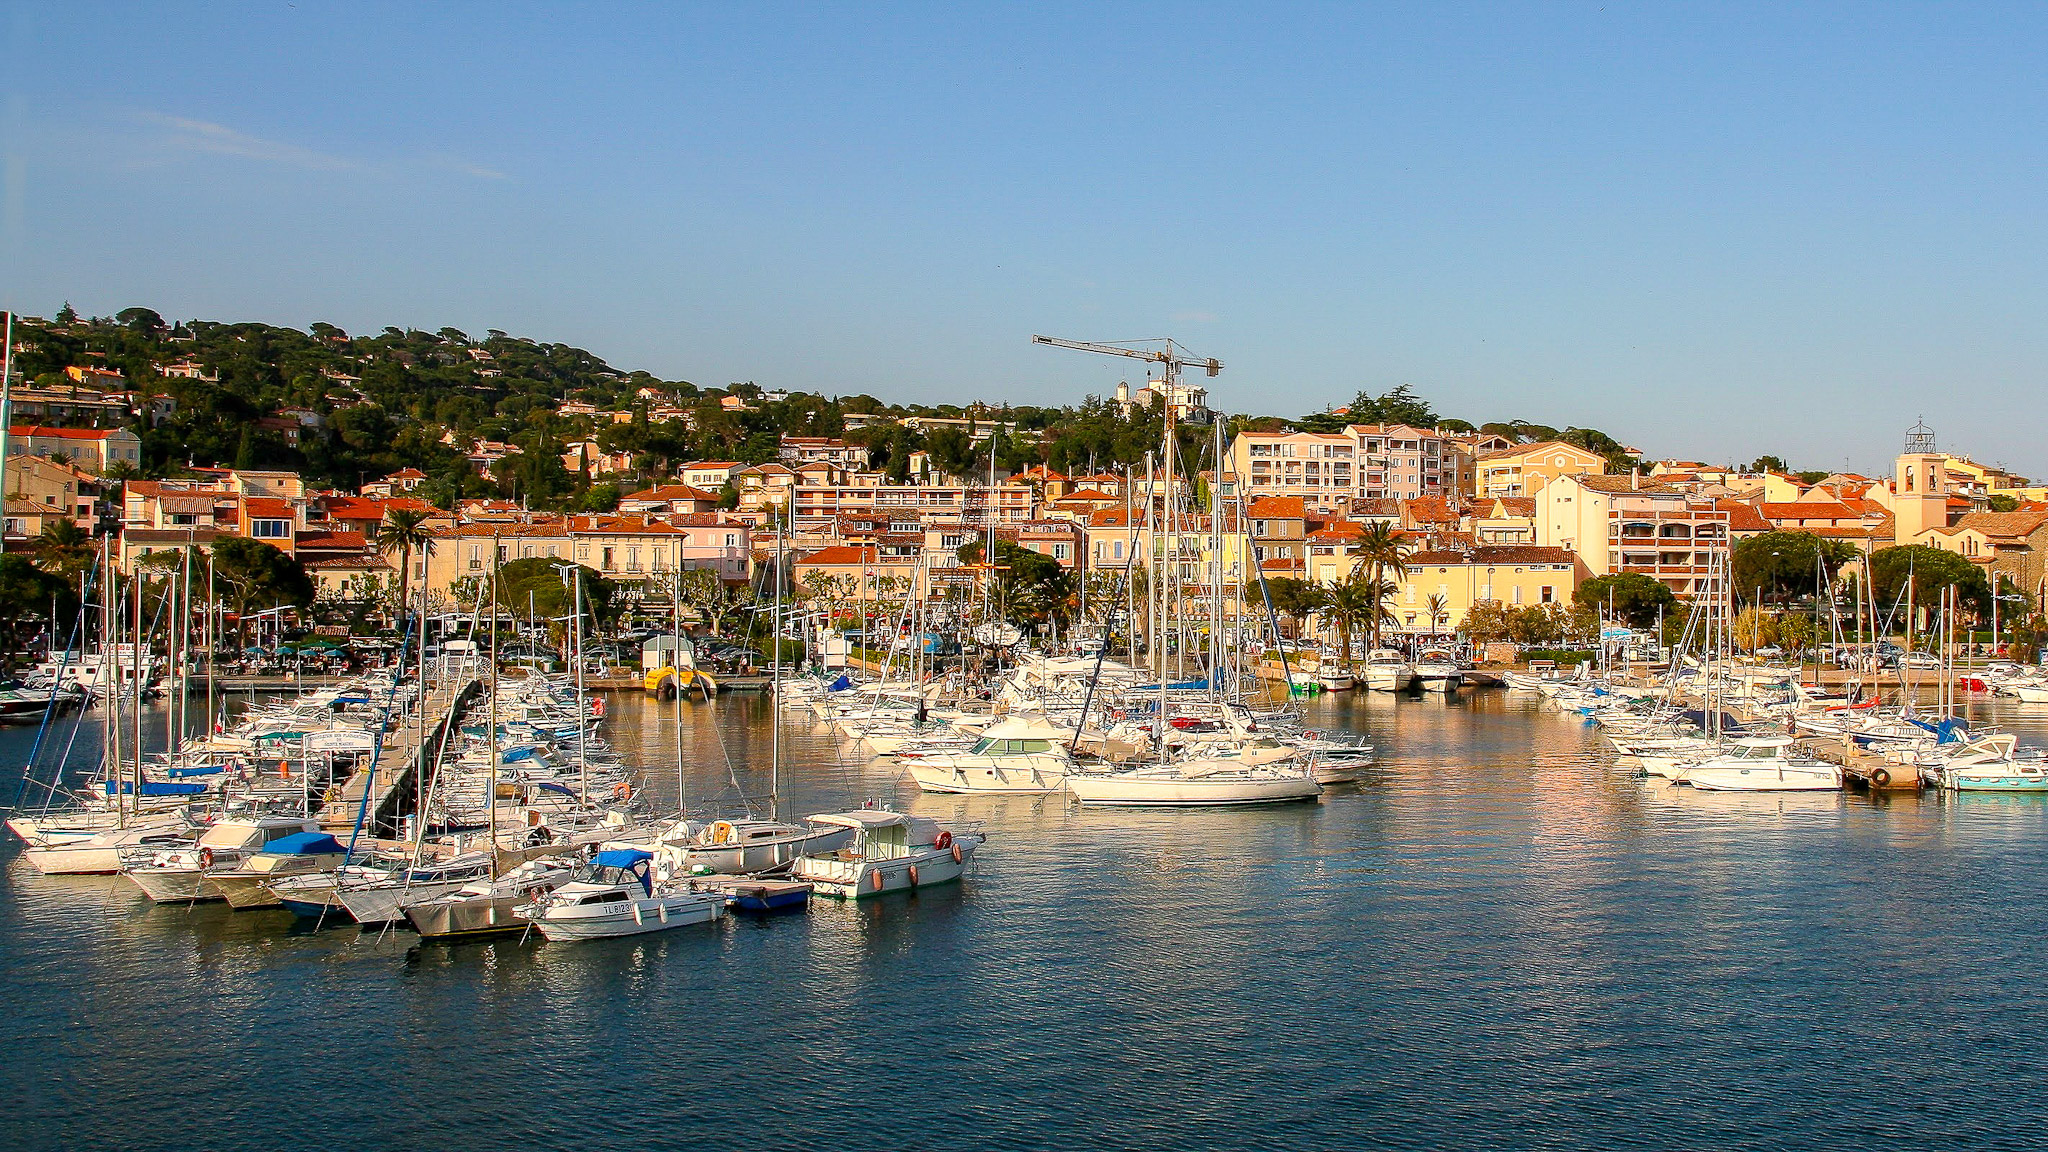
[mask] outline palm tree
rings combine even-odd
[[[1376,639],[1379,626],[1386,616],[1385,601],[1391,590],[1387,583],[1370,575],[1362,563],[1342,580],[1333,582],[1323,589],[1319,609],[1338,629],[1342,668],[1351,669],[1351,638],[1353,627],[1364,625]]]
[[[424,510],[405,508],[387,508],[385,518],[374,531],[371,542],[381,552],[396,548],[401,554],[399,596],[401,609],[409,603],[408,597],[411,556],[416,549],[424,555],[431,555],[433,534],[424,524],[429,514]]]
[[[49,573],[71,580],[93,565],[94,557],[90,535],[69,519],[58,519],[45,525],[32,546],[36,566]]]
[[[1441,594],[1432,594],[1426,602],[1426,609],[1431,621],[1432,637],[1438,630],[1440,623],[1448,621],[1449,614],[1447,597]]]
[[[1384,521],[1374,521],[1360,532],[1355,549],[1359,562],[1367,568],[1373,585],[1385,588],[1385,576],[1405,577],[1409,572],[1405,560],[1406,550],[1395,531]],[[1379,647],[1380,627],[1385,615],[1384,594],[1374,601],[1376,610],[1369,625],[1372,647]]]

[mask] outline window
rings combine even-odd
[[[290,521],[270,519],[251,520],[251,537],[259,539],[278,539],[287,538],[290,534]]]
[[[1554,587],[1546,585],[1540,588],[1540,602],[1544,604],[1549,604],[1553,602],[1554,596]]]
[[[613,569],[614,565],[614,549],[610,547],[606,547],[602,549],[602,557],[601,564],[602,570],[609,571]]]

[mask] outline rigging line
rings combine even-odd
[[[74,618],[71,635],[59,658],[58,667],[53,675],[51,689],[44,716],[31,748],[15,804],[17,808],[22,804],[50,725],[56,711],[58,694],[62,688],[64,671],[68,668],[72,642],[82,643],[82,631],[86,607],[100,576],[99,565],[95,564],[91,575],[85,582],[79,609]],[[78,722],[83,716],[89,697],[79,703],[64,756],[59,759],[49,787],[53,790],[61,779],[62,765],[68,761],[71,745],[75,742]],[[51,641],[55,642],[55,619],[51,623]],[[47,812],[48,793],[44,805]]]

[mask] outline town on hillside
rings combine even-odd
[[[1201,387],[1156,381],[1065,409],[991,405],[911,407],[734,385],[718,390],[616,371],[585,351],[506,336],[390,329],[364,338],[324,324],[305,332],[254,324],[167,323],[146,308],[85,320],[66,309],[52,319],[16,318],[5,454],[5,554],[67,578],[103,543],[124,573],[187,550],[263,544],[289,560],[260,594],[301,610],[300,625],[388,626],[401,592],[452,607],[500,560],[572,561],[615,590],[618,603],[745,596],[783,556],[790,593],[865,623],[894,601],[963,599],[999,579],[1020,625],[1068,629],[1170,557],[1185,583],[1220,584],[1225,616],[1261,615],[1273,604],[1290,631],[1316,610],[1314,593],[1374,571],[1378,629],[1394,637],[1505,633],[1504,617],[1552,613],[1621,587],[1636,605],[1683,601],[1729,570],[1743,602],[1808,595],[1823,581],[1870,570],[1882,596],[1888,550],[1943,554],[1981,612],[2017,622],[2045,607],[2048,487],[1942,448],[1924,425],[1909,432],[1888,475],[1791,471],[1769,456],[1743,468],[1652,457],[1591,430],[1441,419],[1408,388],[1295,419],[1216,414]],[[1169,482],[1156,455],[1166,426],[1178,428],[1180,474]],[[1211,612],[1207,592],[1187,602],[1195,618]]]

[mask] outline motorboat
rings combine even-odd
[[[725,913],[727,902],[723,893],[698,890],[685,883],[655,880],[653,853],[641,849],[615,848],[598,852],[580,875],[519,909],[549,941],[575,941],[637,935],[714,921]]]
[[[1350,691],[1355,687],[1356,681],[1354,674],[1350,671],[1335,667],[1325,667],[1317,673],[1317,681],[1325,691]]]
[[[1702,761],[1677,774],[1675,782],[1710,791],[1839,791],[1843,784],[1843,772],[1839,765],[1791,752],[1795,741],[1789,737],[1751,737],[1734,740],[1724,754]]]
[[[301,817],[259,816],[220,820],[189,844],[172,848],[157,848],[135,854],[122,872],[154,903],[188,903],[223,899],[221,892],[205,880],[208,870],[237,866],[245,856],[289,835],[319,831],[317,823]]]
[[[1425,692],[1454,692],[1462,685],[1463,669],[1455,657],[1447,649],[1433,648],[1422,651],[1413,665],[1413,682]]]
[[[1073,762],[1065,744],[1073,732],[1030,717],[1012,717],[988,726],[974,744],[961,753],[901,753],[898,758],[923,791],[938,793],[1022,794],[1050,793],[1062,789]]]
[[[1289,766],[1246,766],[1236,762],[1216,760],[1184,760],[1112,772],[1069,774],[1067,790],[1085,805],[1135,807],[1209,807],[1244,806],[1313,800],[1322,792],[1312,773]]]
[[[2048,792],[2048,767],[2040,758],[2023,759],[2018,756],[2016,737],[2010,734],[1995,734],[1981,737],[1954,748],[1922,774],[1928,781],[1939,787],[1955,791],[1990,792]]]
[[[932,819],[880,809],[862,809],[809,817],[811,823],[844,827],[854,834],[850,844],[836,851],[800,857],[791,870],[791,879],[812,884],[817,894],[858,900],[895,891],[904,891],[959,880],[986,837],[976,829],[947,827]]]
[[[1416,672],[1400,653],[1392,649],[1382,648],[1371,650],[1357,673],[1365,688],[1371,691],[1394,692],[1405,691],[1412,685]]]

